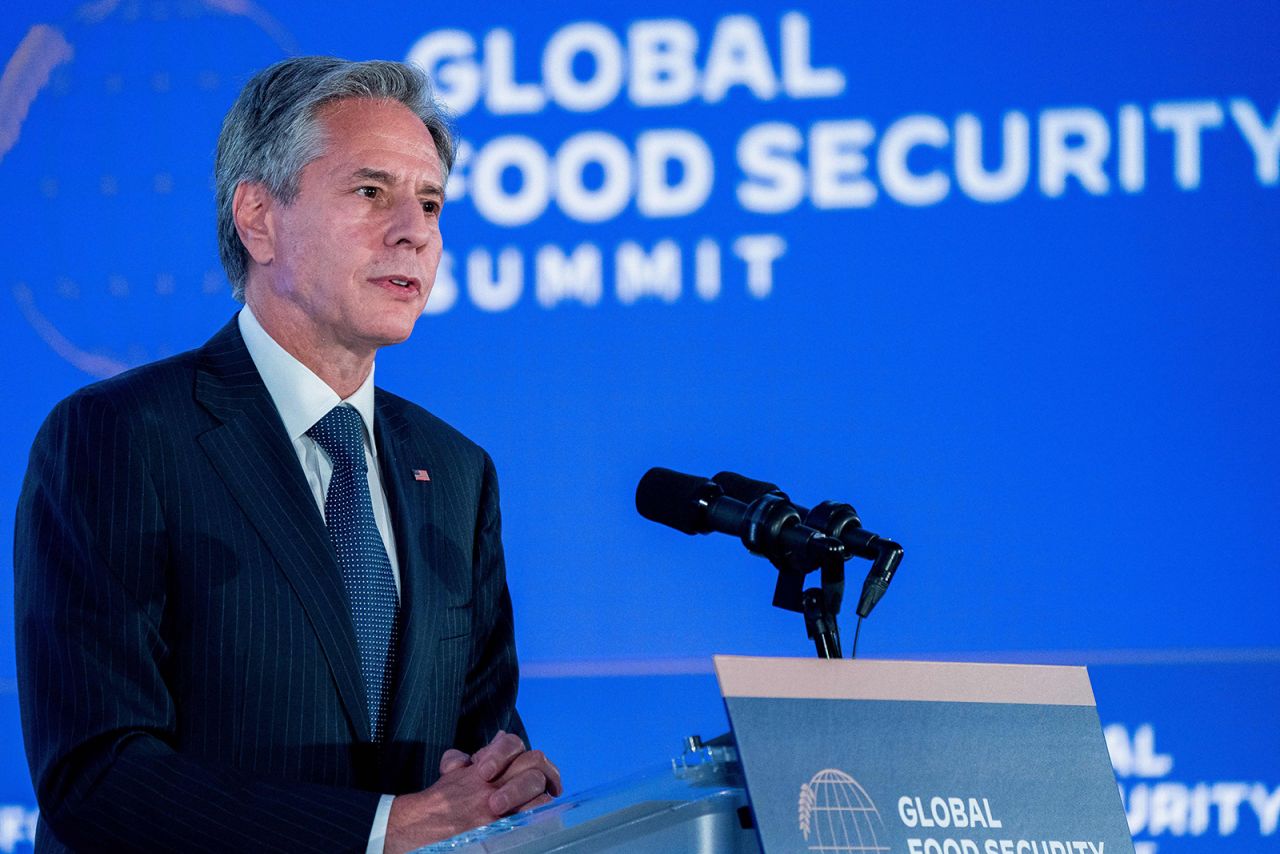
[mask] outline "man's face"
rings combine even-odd
[[[250,299],[256,310],[277,317],[283,336],[301,347],[327,349],[337,346],[354,353],[373,353],[378,347],[406,340],[422,311],[433,283],[442,248],[439,220],[444,199],[444,174],[435,144],[425,126],[408,108],[396,102],[350,99],[325,105],[316,117],[325,133],[323,154],[303,167],[297,197],[288,205],[273,204],[267,220],[273,256],[263,269],[262,286]]]

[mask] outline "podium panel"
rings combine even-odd
[[[1086,671],[1082,667],[716,657],[716,665],[764,851],[907,852],[911,854],[1098,854],[1134,851]]]

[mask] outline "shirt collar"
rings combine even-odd
[[[374,404],[374,370],[372,366],[364,383],[344,401],[320,378],[273,339],[246,305],[238,314],[238,325],[247,349],[282,419],[291,441],[296,441],[334,407],[344,402],[356,409],[364,425],[366,445],[375,456],[377,452],[373,426]]]

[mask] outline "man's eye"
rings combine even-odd
[[[439,202],[432,200],[427,200],[422,202],[422,208],[425,213],[432,214],[438,213],[440,210],[440,206]]]
[[[370,186],[364,186],[358,188],[356,192],[366,198],[376,198],[379,193],[379,188]]]

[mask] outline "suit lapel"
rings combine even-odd
[[[434,483],[415,479],[415,470],[433,471],[438,463],[426,438],[414,429],[402,410],[404,404],[379,391],[377,398],[378,453],[383,484],[389,499],[397,545],[401,583],[401,636],[394,697],[388,723],[388,741],[408,744],[420,741],[430,722],[424,721],[439,677],[439,646],[444,624],[445,602],[458,597],[447,595],[466,587],[466,580],[452,577],[451,571],[457,568],[440,553],[441,537],[437,526],[438,500]],[[439,757],[423,757],[427,763],[434,763]]]
[[[234,318],[203,347],[196,383],[196,399],[223,423],[199,436],[199,443],[293,587],[319,639],[349,719],[360,740],[369,741],[370,734],[354,628],[341,577],[327,531],[277,411],[249,355]]]

